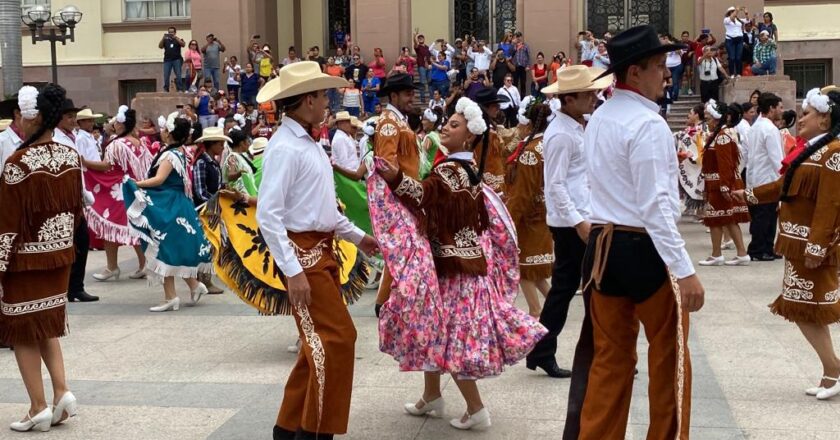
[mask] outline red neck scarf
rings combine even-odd
[[[797,135],[796,140],[796,145],[784,159],[783,158],[780,174],[784,175],[787,170],[792,163],[800,153],[805,150],[807,144],[805,140]]]
[[[636,93],[637,94],[644,97],[644,96],[640,90],[625,83],[621,82],[617,82],[615,86],[616,89],[624,90]]]

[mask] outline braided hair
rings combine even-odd
[[[785,174],[784,179],[781,197],[781,201],[789,201],[788,192],[795,172],[803,162],[816,152],[828,144],[840,135],[840,92],[833,91],[828,93],[830,104],[830,113],[831,127],[828,133],[820,139],[807,147],[795,158],[788,168]]]
[[[174,142],[159,151],[152,161],[152,164],[147,175],[148,179],[154,177],[157,171],[157,166],[160,159],[165,153],[184,146],[190,135],[191,125],[190,121],[181,117],[177,117],[174,122],[175,128],[169,133]]]
[[[742,113],[740,106],[736,104],[728,105],[723,102],[717,102],[715,110],[722,115],[721,119],[718,122],[713,134],[708,138],[704,147],[704,150],[709,148],[723,129],[724,128],[732,128],[740,122]]]
[[[482,144],[481,156],[479,160],[479,166],[477,176],[469,175],[472,185],[477,185],[481,183],[484,172],[489,148],[489,144],[491,133],[490,127],[492,126],[489,115],[484,108],[480,107],[482,111],[482,117],[484,120],[487,128],[481,136],[476,136],[472,144],[471,150],[474,151],[480,141]]]
[[[526,118],[531,121],[532,128],[530,133],[524,141],[526,145],[538,134],[543,133],[546,129],[548,125],[548,119],[552,112],[550,106],[544,103],[535,103],[530,105],[525,115]]]
[[[25,140],[18,148],[20,150],[29,147],[46,133],[54,130],[58,125],[64,114],[62,110],[64,102],[66,99],[66,91],[62,86],[55,84],[47,84],[38,94],[36,107],[42,118],[42,122],[38,130]]]
[[[135,128],[137,123],[136,114],[136,110],[130,109],[125,112],[125,120],[122,124],[124,128],[122,132],[116,138],[122,138],[127,136],[133,132]]]

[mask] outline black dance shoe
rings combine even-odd
[[[68,300],[71,302],[77,302],[75,301],[84,302],[95,302],[100,300],[98,296],[91,295],[84,291],[80,291],[82,292],[72,293],[68,294]]]
[[[294,431],[290,431],[282,428],[276,425],[273,428],[273,440],[296,440],[298,437],[298,433]]]
[[[526,367],[531,370],[535,370],[539,368],[545,371],[547,375],[553,378],[567,378],[571,377],[572,373],[570,370],[566,370],[559,367],[554,358],[550,358],[540,361],[536,361],[526,360]]]

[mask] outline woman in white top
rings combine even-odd
[[[744,23],[749,22],[748,13],[746,7],[742,6],[737,9],[734,7],[730,7],[725,14],[724,25],[726,33],[725,42],[727,53],[729,69],[733,76],[740,76],[742,69],[742,61],[744,42]],[[737,16],[743,11],[744,17],[743,20]]]
[[[500,108],[505,115],[506,119],[505,126],[507,128],[516,127],[518,124],[517,114],[521,103],[521,97],[518,88],[513,85],[513,78],[511,74],[507,74],[504,79],[504,85],[498,90],[497,94],[504,97],[509,98],[509,101],[500,103]]]
[[[698,64],[698,70],[701,83],[701,101],[705,103],[712,99],[718,100],[720,80],[721,77],[729,79],[729,75],[722,65],[718,57],[718,53],[717,48],[710,46],[704,47],[703,55]]]
[[[236,56],[231,56],[227,61],[225,65],[224,70],[227,76],[227,81],[226,81],[228,93],[231,100],[238,100],[238,93],[240,86],[239,76],[241,72],[241,67],[238,63],[238,60]]]

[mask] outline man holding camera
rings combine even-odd
[[[175,82],[177,91],[185,91],[185,86],[181,80],[183,59],[181,52],[181,48],[185,46],[185,41],[176,35],[177,31],[175,27],[169,27],[167,33],[165,33],[159,43],[159,48],[164,50],[164,54],[163,67],[164,71],[163,86],[164,91],[169,92],[170,88],[170,74],[175,73]]]
[[[202,54],[204,54],[203,65],[203,73],[205,78],[212,78],[213,84],[213,88],[220,89],[220,53],[225,51],[226,49],[223,43],[211,33],[206,36],[206,43],[201,49]]]
[[[493,87],[498,90],[505,86],[504,80],[506,76],[510,75],[512,76],[516,69],[511,59],[505,57],[504,50],[502,49],[498,49],[490,64],[489,69],[492,75]]]
[[[493,54],[491,50],[485,46],[485,42],[480,40],[479,40],[474,47],[470,48],[467,53],[470,59],[472,59],[474,63],[474,67],[481,73],[485,75],[490,68],[491,59],[493,58]]]

